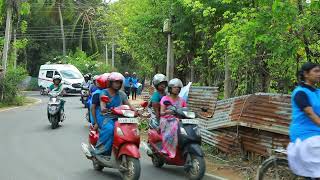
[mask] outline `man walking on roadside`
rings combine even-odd
[[[124,88],[125,92],[129,99],[130,96],[131,86],[131,78],[129,73],[127,72],[125,72],[124,75],[125,78],[124,83]]]

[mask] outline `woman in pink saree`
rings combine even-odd
[[[175,78],[169,81],[168,86],[169,93],[170,95],[165,96],[161,99],[160,106],[161,104],[160,121],[160,127],[162,138],[162,148],[163,146],[162,152],[166,154],[171,158],[174,158],[176,154],[176,149],[178,142],[178,120],[174,114],[172,110],[168,109],[171,105],[167,105],[164,102],[168,101],[174,106],[178,108],[185,107],[187,106],[186,101],[178,96],[183,85],[180,79]]]

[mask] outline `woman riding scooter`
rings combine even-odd
[[[105,73],[107,74],[100,75],[96,80],[96,84],[98,88],[98,90],[97,90],[93,93],[92,98],[90,110],[90,114],[91,124],[94,125],[93,131],[94,130],[98,130],[98,122],[97,118],[103,118],[103,117],[100,112],[101,112],[100,103],[100,94],[102,90],[107,88],[109,85],[108,81],[109,73]]]
[[[100,98],[103,96],[108,96],[111,102],[107,103],[100,101],[101,112],[99,116],[103,114],[102,118],[98,117],[97,119],[97,123],[100,130],[99,133],[99,139],[97,143],[95,152],[93,152],[93,153],[101,155],[110,156],[111,155],[113,139],[114,128],[114,124],[117,119],[117,117],[110,113],[109,114],[109,110],[115,107],[117,107],[121,105],[128,105],[134,110],[136,109],[132,106],[131,106],[126,95],[123,91],[120,90],[122,86],[124,78],[124,76],[120,73],[116,72],[112,72],[109,77],[108,80],[110,84],[109,88],[102,90],[100,94]]]
[[[63,87],[62,82],[61,84],[62,79],[60,75],[55,75],[53,78],[53,84],[49,86],[49,92],[54,91],[61,95],[64,95],[62,94],[63,92]],[[62,110],[64,110],[64,106],[65,102],[62,98],[61,101],[61,106]]]
[[[181,98],[178,96],[183,85],[180,79],[175,78],[175,79],[170,80],[168,84],[168,90],[170,95],[165,96],[162,98],[160,103],[161,107],[160,116],[161,114],[160,123],[160,127],[162,138],[162,145],[163,147],[162,152],[166,154],[171,158],[174,158],[176,154],[176,150],[178,142],[178,123],[177,118],[173,115],[173,111],[172,111],[168,109],[169,105],[167,105],[163,102],[168,101],[173,105],[178,108],[187,106],[186,101]]]

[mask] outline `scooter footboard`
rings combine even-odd
[[[139,149],[135,144],[128,143],[123,145],[122,145],[119,151],[118,158],[122,156],[120,155],[126,155],[131,157],[138,158],[136,159],[140,158],[140,154]]]
[[[198,144],[187,144],[184,148],[183,154],[186,155],[189,153],[190,154],[196,155],[202,157],[204,157],[204,153],[200,145]]]

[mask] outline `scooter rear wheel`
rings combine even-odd
[[[163,167],[164,163],[164,161],[162,159],[155,155],[153,155],[152,158],[152,162],[155,167],[159,168]]]
[[[206,169],[205,161],[203,157],[192,155],[191,156],[191,161],[192,167],[187,171],[188,177],[191,180],[198,180],[202,179],[205,173]]]
[[[93,159],[92,161],[94,170],[98,171],[102,171],[104,167],[99,164],[98,163],[97,161]]]

